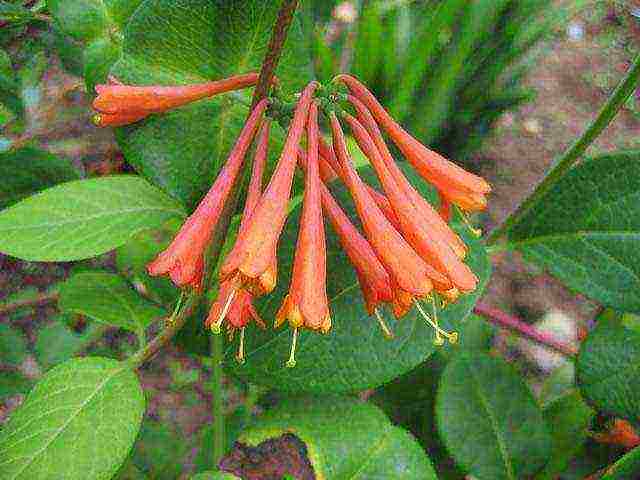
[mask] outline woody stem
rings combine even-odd
[[[513,316],[510,315],[498,309],[479,302],[474,308],[474,312],[499,327],[510,330],[521,336],[541,345],[553,350],[571,359],[575,358],[577,352],[574,347],[558,340],[548,333],[539,331],[534,327]]]
[[[583,134],[563,155],[555,164],[534,191],[502,225],[490,234],[487,241],[488,245],[492,245],[520,222],[528,212],[532,210],[557,182],[562,179],[565,175],[575,164],[595,140],[611,122],[630,96],[636,89],[640,76],[640,53],[635,59],[625,78],[618,86],[595,119]]]
[[[278,65],[291,23],[294,17],[295,12],[298,6],[299,0],[283,0],[277,18],[262,66],[252,101],[252,108],[267,95],[269,87],[273,80],[275,71]]]

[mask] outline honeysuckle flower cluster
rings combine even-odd
[[[255,298],[272,293],[278,280],[277,248],[287,217],[295,170],[299,167],[305,175],[302,211],[289,289],[275,317],[275,328],[287,322],[294,332],[288,366],[294,366],[299,329],[328,333],[333,325],[326,290],[326,264],[325,217],[334,230],[357,275],[367,313],[376,318],[386,337],[394,336],[381,314],[387,307],[398,320],[414,308],[435,330],[435,343],[457,342],[457,333],[444,331],[438,324],[436,298],[446,304],[477,289],[478,278],[464,262],[468,247],[449,225],[453,205],[463,213],[483,211],[490,185],[480,177],[468,172],[421,144],[398,124],[362,83],[351,75],[337,75],[329,90],[312,81],[299,95],[292,111],[285,141],[269,183],[262,189],[272,119],[282,114],[272,99],[263,99],[254,106],[216,181],[166,250],[147,266],[150,275],[168,275],[177,286],[202,290],[206,250],[240,174],[246,156],[254,143],[253,164],[242,217],[235,243],[218,268],[219,289],[205,324],[215,333],[221,333],[224,322],[231,333],[241,330],[237,360],[243,363],[245,328],[252,322],[265,327],[253,304]],[[204,98],[256,84],[257,74],[247,74],[205,84],[180,87],[135,87],[114,83],[98,87],[94,106],[99,113],[98,125],[123,125]],[[435,187],[441,200],[437,210],[409,182],[389,150],[385,133],[422,178]],[[346,126],[375,171],[382,191],[365,183],[354,168],[342,126]],[[363,231],[359,231],[326,186],[339,179],[351,194]],[[321,135],[320,122],[328,125],[332,141],[329,145]],[[425,308],[429,302],[433,308],[429,314]],[[348,93],[338,92],[340,84]]]

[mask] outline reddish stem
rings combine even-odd
[[[577,355],[577,351],[574,347],[563,342],[555,338],[548,333],[541,331],[517,318],[506,313],[496,308],[481,303],[477,303],[474,309],[475,313],[486,318],[490,322],[498,326],[512,331],[534,342],[551,349],[567,357],[572,358]]]

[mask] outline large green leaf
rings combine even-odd
[[[537,476],[535,480],[553,480],[566,469],[570,461],[583,446],[588,437],[588,431],[595,412],[588,407],[577,391],[572,392],[555,400],[545,407],[543,413],[551,432],[553,442],[551,458],[541,473]]]
[[[184,211],[176,202],[139,177],[122,175],[69,182],[53,187],[26,199],[0,212],[0,252],[30,261],[72,261],[96,256],[123,245],[131,236],[144,229],[159,227],[170,218],[184,216]]]
[[[640,447],[637,447],[625,455],[607,470],[600,480],[636,480],[640,471]]]
[[[26,147],[16,151],[0,154],[0,175],[3,180],[0,186],[0,208],[3,208],[29,195],[59,183],[79,179],[79,173],[69,160],[56,156],[35,148]]]
[[[287,391],[339,392],[352,391],[376,387],[393,379],[417,366],[433,352],[433,331],[417,313],[415,309],[399,322],[394,321],[389,311],[384,314],[395,333],[395,340],[387,340],[380,331],[375,319],[367,316],[356,276],[331,227],[327,225],[327,282],[333,326],[328,336],[305,331],[300,334],[296,368],[290,369],[285,366],[291,342],[291,331],[287,328],[263,331],[254,327],[247,329],[247,362],[241,366],[236,365],[229,353],[227,365],[234,373],[245,377],[253,383],[269,385]],[[491,268],[483,245],[457,225],[470,247],[468,263],[481,280],[478,290],[473,294],[464,296],[456,303],[447,307],[438,314],[444,328],[460,329],[487,282]],[[279,247],[279,276],[277,290],[258,303],[260,312],[266,322],[271,323],[287,291],[298,227],[299,209],[288,222]],[[334,193],[343,206],[347,207],[352,218],[356,218],[346,190],[341,186],[334,186]],[[411,170],[404,169],[415,185],[424,192],[430,192]],[[361,172],[363,177],[375,184],[373,173],[367,168]]]
[[[480,480],[516,480],[532,475],[542,468],[551,454],[551,438],[540,409],[525,383],[508,364],[501,360],[480,352],[464,352],[455,357],[445,369],[438,392],[436,410],[438,428],[447,447],[454,458],[472,475]]]
[[[152,321],[166,315],[165,311],[139,294],[119,275],[103,272],[82,272],[74,275],[62,284],[60,291],[59,308],[64,312],[80,314],[88,317],[96,321],[126,329],[144,337],[144,330],[150,325]]]
[[[586,161],[571,171],[549,191],[535,207],[508,234],[510,242],[530,260],[546,268],[570,287],[606,305],[633,312],[640,311],[640,243],[640,152],[626,152],[599,157]]]
[[[71,360],[49,371],[32,390],[25,401],[12,415],[0,434],[0,478],[7,480],[48,480],[56,478],[68,480],[108,480],[114,475],[127,456],[136,437],[145,408],[144,396],[136,375],[126,365],[116,361],[97,357]]]
[[[255,446],[266,440],[288,433],[294,434],[306,444],[308,456],[317,478],[337,480],[361,478],[378,479],[400,478],[404,479],[437,480],[431,463],[413,437],[405,431],[393,425],[378,408],[351,398],[340,397],[300,398],[293,397],[283,402],[272,410],[266,412],[254,426],[249,428],[240,436],[239,441],[250,446]]]
[[[579,386],[584,397],[599,410],[609,414],[625,418],[634,422],[640,422],[640,333],[626,328],[614,321],[601,321],[597,328],[593,330],[581,346],[577,366],[577,376]]]
[[[123,55],[111,72],[126,84],[187,84],[223,78],[235,74],[259,70],[281,2],[268,0],[148,0],[140,6],[126,28]],[[128,161],[147,178],[187,204],[193,204],[206,189],[223,164],[247,114],[246,103],[250,95],[246,92],[240,95],[244,100],[233,100],[233,95],[225,95],[216,99],[202,101],[118,130],[118,139]],[[310,62],[300,24],[296,19],[291,28],[277,72],[285,91],[299,90],[310,77]]]

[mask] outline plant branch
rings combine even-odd
[[[21,300],[5,304],[0,305],[0,316],[5,315],[21,308],[31,306],[36,307],[41,306],[57,301],[59,297],[59,293],[55,292],[53,293],[49,293],[41,294],[33,298]]]
[[[298,6],[299,0],[283,0],[277,18],[262,66],[252,101],[252,108],[267,95],[269,88],[273,81],[275,72],[279,62],[287,35],[296,10]]]
[[[576,349],[572,346],[558,340],[548,333],[539,331],[534,327],[513,316],[507,314],[499,309],[491,307],[482,303],[477,303],[474,309],[475,313],[485,318],[492,323],[498,326],[512,331],[536,343],[551,349],[569,358],[574,358],[577,354]]]
[[[153,340],[131,357],[128,361],[134,368],[138,368],[144,363],[149,360],[160,350],[171,341],[184,325],[200,301],[200,294],[196,293],[191,293],[182,309],[168,319],[166,327]]]
[[[640,54],[635,59],[625,78],[618,86],[601,110],[598,115],[583,134],[563,155],[554,165],[534,191],[500,227],[491,232],[487,241],[488,245],[493,244],[521,221],[528,212],[539,203],[543,196],[569,171],[595,140],[611,122],[621,108],[636,88],[640,77]]]

